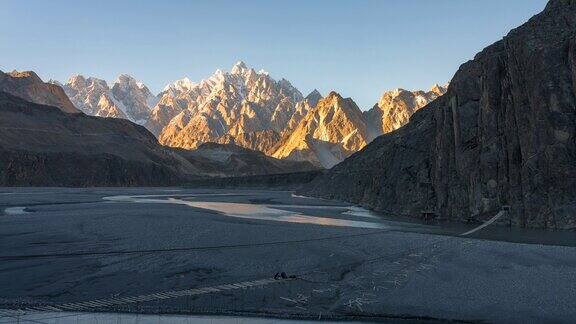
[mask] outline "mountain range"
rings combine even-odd
[[[339,94],[331,93],[328,101],[322,102],[323,96],[316,90],[305,96],[286,79],[276,81],[265,70],[256,71],[239,60],[228,73],[218,69],[212,76],[199,82],[184,78],[169,84],[155,97],[146,86],[127,75],[120,75],[110,88],[105,80],[77,75],[73,76],[64,84],[60,84],[76,106],[87,114],[105,117],[125,118],[144,126],[157,136],[161,144],[177,148],[194,149],[205,143],[233,144],[262,152],[266,155],[282,159],[311,162],[320,167],[331,167],[363,147],[378,135],[391,131],[405,124],[412,113],[444,92],[445,88],[437,85],[430,91],[408,91],[399,89],[385,93],[380,101],[370,110],[363,113],[351,99],[333,101],[334,97],[342,98]],[[322,107],[317,107],[320,101]]]
[[[142,125],[149,119],[151,108],[159,101],[150,91],[147,87],[130,76],[122,73],[114,82],[111,87],[103,80],[97,78],[91,77],[86,78],[81,75],[74,75],[64,84],[54,81],[50,82],[62,87],[75,106],[88,115],[104,117],[124,118]]]
[[[161,145],[151,132],[142,126],[122,118],[107,118],[86,115],[75,108],[59,85],[52,83],[45,83],[33,72],[0,73],[0,185],[9,186],[33,185],[40,186],[119,186],[164,185],[182,184],[189,180],[207,177],[223,177],[267,174],[314,170],[314,166],[307,162],[284,161],[266,156],[262,153],[232,145],[213,144],[201,146],[197,151],[182,150]],[[100,94],[99,103],[104,97],[113,96],[125,107],[139,107],[140,103],[121,94],[133,96],[135,88],[141,94],[147,94],[146,89],[129,78],[119,78],[112,88]],[[106,84],[94,79],[74,78],[70,83],[84,82],[94,89]],[[127,116],[136,116],[136,109],[126,109]],[[91,101],[85,101],[84,109],[99,107],[89,105]]]

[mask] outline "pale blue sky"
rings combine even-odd
[[[544,8],[546,0],[378,0],[338,1],[334,0],[232,1],[217,0],[203,1],[139,1],[135,0],[95,1],[0,0],[0,70],[34,70],[43,78],[64,81],[72,74],[79,73],[112,81],[119,73],[127,73],[146,83],[155,94],[167,83],[186,76],[193,80],[205,79],[217,69],[229,70],[236,61],[242,60],[257,70],[264,68],[276,79],[283,77],[289,80],[305,94],[316,87],[324,94],[332,89],[353,98],[362,109],[371,108],[384,90],[399,87],[410,89],[427,89],[434,83],[448,82],[460,64],[470,59],[481,49],[504,36],[507,32]]]

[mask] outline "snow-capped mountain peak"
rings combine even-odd
[[[235,63],[231,70],[231,74],[245,74],[247,71],[248,73],[248,68],[246,65],[243,61],[237,61],[239,62]]]
[[[184,92],[189,91],[193,88],[197,86],[197,83],[193,82],[187,76],[183,78],[175,81],[169,84],[164,87],[163,92],[170,91],[177,91]]]
[[[275,80],[265,73],[258,73],[240,60],[233,66],[229,72],[218,70],[212,75],[196,84],[189,92],[164,92],[159,104],[152,114],[158,117],[153,118],[149,124],[149,128],[157,131],[161,130],[159,136],[160,142],[166,145],[188,148],[194,148],[205,142],[222,141],[218,138],[227,136],[226,141],[234,141],[233,137],[249,133],[259,132],[257,136],[247,136],[242,135],[244,139],[253,138],[262,139],[263,134],[269,135],[276,140],[287,124],[295,110],[296,103],[304,99],[302,94],[285,79]],[[267,147],[273,145],[275,141],[269,140]],[[269,130],[273,132],[264,132]]]
[[[197,82],[185,77],[168,84],[158,96],[154,96],[145,85],[127,74],[121,74],[110,85],[101,79],[74,74],[63,87],[74,104],[89,115],[126,118],[143,125],[156,135],[161,143],[169,146],[193,149],[206,142],[233,143],[284,159],[307,160],[326,167],[336,164],[371,141],[374,137],[402,126],[415,111],[446,92],[446,85],[434,84],[430,91],[409,91],[399,88],[384,92],[377,105],[369,111],[362,113],[352,99],[345,98],[333,91],[323,98],[320,92],[315,89],[305,96],[285,78],[274,79],[264,70],[257,70],[239,60],[227,71],[218,69],[211,75]]]
[[[62,87],[73,103],[81,110],[90,115],[106,117],[126,118],[138,123],[144,123],[147,119],[152,108],[157,103],[157,99],[143,83],[137,81],[132,76],[125,74],[119,75],[110,87],[106,81],[101,79],[76,74],[70,77],[66,83]]]

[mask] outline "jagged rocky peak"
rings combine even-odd
[[[95,77],[86,77],[82,75],[75,75],[71,76],[63,87],[66,93],[78,108],[90,115],[105,117],[125,118],[140,124],[145,123],[149,118],[151,109],[155,106],[158,100],[143,83],[139,82],[134,78],[126,74],[120,74],[110,87],[106,81]]]
[[[120,101],[125,108],[127,117],[132,120],[143,125],[148,119],[152,108],[157,104],[158,100],[143,83],[139,82],[132,77],[126,74],[121,74],[114,83],[111,90],[113,95],[116,100]]]
[[[329,168],[340,162],[353,153],[359,150],[373,139],[370,131],[362,113],[353,100],[349,98],[344,98],[333,90],[324,98],[319,100],[316,106],[310,109],[293,130],[284,133],[281,141],[275,149],[273,156],[277,158],[301,161],[310,161],[319,166]]]
[[[320,92],[316,89],[315,89],[309,93],[305,98],[312,107],[316,106],[319,100],[323,98]]]
[[[379,134],[387,133],[395,130],[401,127],[407,123],[414,112],[423,107],[443,94],[447,92],[447,86],[441,86],[436,84],[428,91],[419,90],[411,91],[399,88],[385,92],[374,107],[365,113],[367,121],[370,123],[370,127]]]
[[[288,80],[282,79],[277,81],[265,72],[257,72],[240,60],[232,66],[230,72],[218,70],[211,76],[197,83],[191,82],[179,82],[168,85],[152,114],[153,118],[147,124],[148,128],[158,131],[160,143],[174,147],[193,148],[205,142],[232,141],[234,137],[238,137],[238,143],[251,143],[248,147],[269,147],[269,145],[255,145],[251,139],[259,138],[270,144],[283,130],[295,111],[296,104],[304,99],[302,95]],[[262,139],[265,134],[272,134],[274,138]],[[240,134],[259,134],[246,136]],[[275,132],[264,132],[271,129]]]
[[[62,87],[70,99],[80,110],[89,115],[104,117],[127,118],[127,117],[123,110],[119,107],[119,103],[115,102],[108,85],[106,81],[98,78],[90,77],[86,78],[85,76],[77,74],[70,77],[67,82]]]
[[[172,96],[176,94],[173,92],[186,92],[191,90],[192,88],[197,86],[197,84],[189,79],[188,77],[183,77],[185,78],[180,79],[169,84],[164,87],[163,92],[172,92]]]
[[[449,84],[448,83],[444,85],[435,84],[433,85],[430,91],[438,96],[440,96],[446,93]]]
[[[64,85],[68,87],[77,91],[83,91],[89,88],[94,88],[100,90],[108,90],[109,88],[107,82],[104,80],[92,77],[85,78],[87,77],[78,74],[70,77]]]
[[[310,93],[302,100],[296,103],[295,110],[285,127],[281,134],[281,137],[284,137],[291,133],[294,129],[308,112],[317,105],[319,100],[323,98],[319,92],[315,89]]]
[[[48,83],[43,82],[39,76],[34,71],[17,71],[15,70],[9,73],[0,72],[0,91],[2,91],[34,103],[48,105],[57,107],[61,110],[68,113],[78,113],[80,112],[69,99],[60,86],[56,84]]]
[[[78,74],[70,76],[70,77],[66,83],[66,84],[75,89],[86,88],[87,86],[87,82],[86,78],[82,75],[81,75]]]
[[[361,111],[353,100],[352,98],[347,97],[345,98],[336,91],[332,91],[324,98],[320,99],[316,106],[320,107],[319,111],[320,110],[327,110],[325,109],[331,110],[335,109],[336,110],[341,110],[348,113],[356,114],[361,113]]]
[[[244,74],[248,72],[249,72],[249,70],[245,63],[242,61],[237,61],[239,62],[235,63],[231,70],[231,74]]]
[[[497,215],[507,224],[530,227],[575,229],[576,225],[576,117],[574,113],[576,105],[576,0],[551,0],[544,11],[476,55],[474,59],[463,64],[455,74],[446,93],[415,113],[406,125],[395,131],[379,137],[362,150],[314,181],[306,190],[306,194],[346,200],[379,210],[419,217],[425,212],[446,220],[483,222]]]
[[[121,90],[126,92],[130,91],[134,89],[145,89],[149,91],[143,84],[137,81],[132,77],[126,74],[120,74],[113,83],[113,87],[116,87]]]
[[[353,103],[353,100],[350,98],[343,98],[339,93],[335,91],[331,91],[323,100],[324,104],[323,106],[326,106],[327,101],[328,102],[336,107],[340,107],[345,104],[342,102],[345,100]],[[346,107],[352,107],[347,105],[346,105]]]

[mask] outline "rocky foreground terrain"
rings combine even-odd
[[[512,223],[520,226],[550,228],[576,228],[576,0],[551,0],[543,11],[499,41],[488,47],[460,67],[451,82],[447,93],[414,114],[406,126],[378,138],[358,152],[317,179],[304,190],[306,194],[350,201],[393,214],[420,215],[425,211],[452,220],[484,220],[509,206]]]

